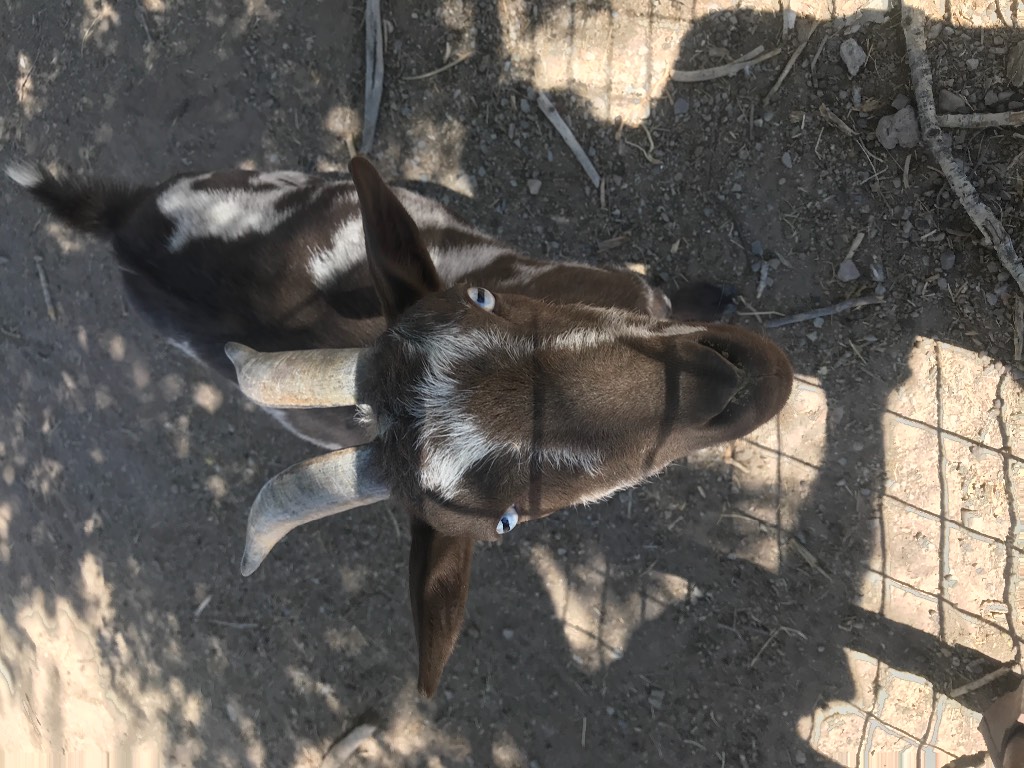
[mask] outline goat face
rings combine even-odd
[[[421,299],[407,310],[372,349],[369,381],[388,383],[372,391],[366,399],[377,419],[383,474],[394,480],[392,492],[414,502],[420,516],[435,529],[449,535],[491,540],[502,532],[504,511],[513,509],[520,523],[536,519],[566,507],[594,501],[638,482],[689,452],[743,435],[778,412],[788,396],[792,372],[784,355],[766,340],[735,327],[675,324],[629,313],[580,305],[554,305],[511,294],[494,295],[476,286],[459,286]]]

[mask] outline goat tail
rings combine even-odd
[[[110,236],[121,226],[140,201],[145,190],[127,185],[104,181],[80,178],[67,178],[56,176],[40,165],[22,162],[10,165],[6,170],[8,176],[51,210],[56,216],[69,225],[84,231]]]

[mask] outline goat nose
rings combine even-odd
[[[701,344],[694,344],[683,369],[680,385],[685,409],[690,417],[699,422],[705,422],[721,414],[733,400],[742,385],[742,372],[721,354],[708,346]],[[688,392],[690,394],[689,403],[685,401]]]

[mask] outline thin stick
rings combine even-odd
[[[729,64],[698,70],[673,70],[671,74],[672,81],[690,83],[707,81],[735,75],[749,67],[775,57],[781,53],[781,48],[777,48],[749,59],[741,59]]]
[[[777,328],[846,312],[850,310],[882,303],[882,298],[875,296],[864,296],[847,300],[831,306],[825,307],[767,321],[763,324],[765,328]]]
[[[955,129],[977,129],[1006,127],[1024,125],[1024,111],[1012,111],[1001,113],[948,114],[936,115],[937,125],[942,128]]]
[[[865,237],[865,232],[858,232],[850,246],[844,260],[851,260],[862,243]]]
[[[403,81],[415,81],[429,78],[448,70],[466,61],[474,55],[474,51],[470,51],[443,65],[433,70],[422,74],[403,77]]]
[[[779,633],[779,629],[775,629],[771,633],[768,638],[748,665],[748,668],[753,668],[761,656],[771,643],[772,643]]]
[[[42,292],[48,315],[51,321],[56,322],[57,318],[56,312],[44,267],[42,257],[38,255],[34,255],[34,260]]]
[[[845,135],[849,137],[855,136],[857,132],[848,125],[829,108],[824,104],[819,105],[819,114],[830,123],[841,131]]]
[[[814,33],[820,24],[820,21],[815,20],[805,40],[800,43],[787,62],[775,83],[763,99],[763,104],[767,105],[770,100],[779,89],[785,79],[790,73],[799,57],[805,49]]]
[[[601,177],[570,129],[545,93],[540,92],[537,99],[538,106],[559,134],[590,179],[596,189],[601,187]]]
[[[930,65],[928,60],[924,27],[924,15],[920,10],[903,3],[902,16],[911,75],[921,132],[927,147],[938,162],[943,173],[967,213],[995,250],[1003,267],[1010,273],[1022,291],[1024,291],[1024,266],[1003,226],[981,199],[963,170],[958,166],[945,142],[943,133],[937,122]]]
[[[380,0],[367,0],[365,19],[365,57],[366,65],[364,99],[364,115],[362,139],[360,151],[365,154],[369,153],[372,149],[381,108],[384,74],[384,59],[383,28],[380,7]]]
[[[965,684],[954,689],[948,694],[949,698],[956,699],[966,694],[983,687],[993,681],[1013,671],[1012,665],[1000,667],[976,680]]]
[[[825,45],[830,38],[830,35],[826,35],[821,41],[810,64],[810,70],[812,75],[815,73],[816,65]]]
[[[320,768],[341,768],[345,763],[358,749],[364,742],[372,738],[376,731],[376,727],[371,725],[359,725],[343,738],[333,745],[323,758]]]
[[[257,623],[245,623],[226,621],[214,619],[208,619],[209,623],[215,624],[217,625],[235,629],[250,629],[258,627]]]
[[[1024,360],[1024,298],[1018,295],[1015,299],[1014,318],[1014,328],[1015,332],[1014,343],[1014,360],[1017,362]]]
[[[586,746],[587,719],[585,715],[582,722],[581,739],[581,748],[585,749]]]

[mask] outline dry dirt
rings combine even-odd
[[[1024,498],[1024,406],[1011,319],[1015,288],[979,239],[923,148],[883,150],[874,126],[910,88],[898,18],[846,17],[850,4],[802,5],[796,29],[784,38],[778,7],[629,0],[569,1],[395,0],[384,5],[388,34],[384,104],[374,158],[388,175],[444,183],[461,214],[535,255],[644,265],[656,284],[705,278],[738,285],[747,302],[738,321],[757,325],[756,311],[786,314],[876,292],[882,305],[770,333],[791,352],[801,381],[784,415],[746,440],[697,455],[639,490],[526,527],[476,555],[466,630],[435,702],[418,701],[405,576],[407,531],[399,513],[383,504],[311,526],[288,538],[251,579],[237,574],[247,507],[265,478],[312,452],[167,345],[124,309],[117,272],[105,249],[54,224],[9,184],[1,184],[0,396],[0,765],[318,766],[329,745],[363,721],[381,728],[352,764],[380,766],[879,766],[899,750],[921,765],[983,766],[976,713],[1017,678],[1010,674],[972,694],[948,694],[1018,656],[1021,625],[1019,506]],[[235,165],[306,170],[343,168],[363,110],[361,4],[307,0],[1,0],[0,5],[0,163],[22,157],[153,182],[181,170]],[[980,112],[1022,107],[1024,93],[1007,82],[1006,58],[1021,36],[1014,5],[954,6],[934,25],[930,52],[938,81]],[[953,148],[1010,232],[1022,241],[1020,132],[957,131]],[[536,106],[536,89],[547,90],[607,180],[607,208]],[[762,44],[783,54],[736,77],[687,86],[667,81],[668,71],[720,65]],[[823,20],[775,100],[762,100],[814,18]],[[864,70],[851,78],[838,50],[851,37],[869,54]],[[858,280],[838,282],[838,266],[859,231]],[[857,133],[847,137],[819,115],[823,103]],[[472,58],[430,78],[407,80],[471,52]],[[40,276],[53,298],[50,318]]]

